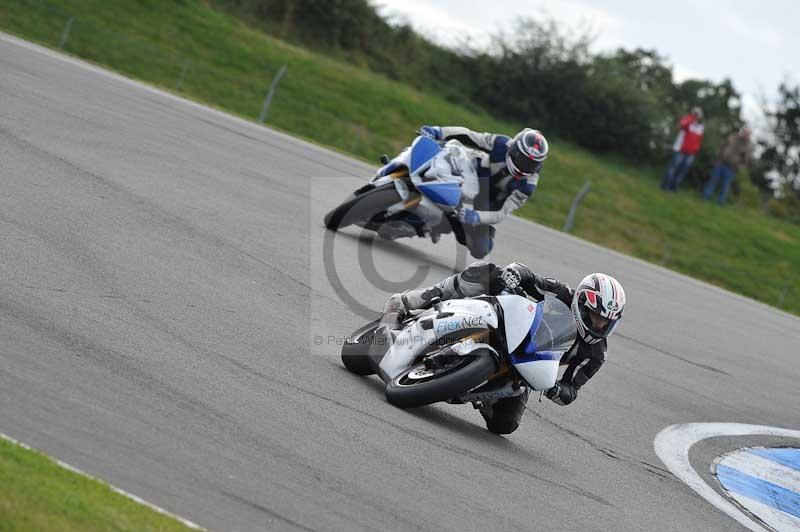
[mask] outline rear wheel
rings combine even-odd
[[[366,325],[352,334],[346,341],[342,349],[341,355],[341,359],[345,367],[350,371],[356,374],[364,376],[374,374],[375,372],[369,360],[369,349],[374,344],[375,332],[380,321],[377,320]]]
[[[363,376],[371,375],[375,373],[370,364],[368,355],[364,351],[362,347],[357,344],[345,344],[342,350],[341,358],[344,365],[350,372]]]
[[[493,353],[487,349],[478,349],[467,355],[459,355],[455,354],[444,362],[433,367],[427,367],[425,361],[408,369],[390,381],[385,388],[386,400],[396,406],[403,408],[412,408],[452,399],[482,384],[497,371],[497,364]]]
[[[368,220],[374,216],[385,211],[390,206],[403,200],[391,182],[350,198],[324,216],[324,223],[327,228],[335,231],[355,223]]]

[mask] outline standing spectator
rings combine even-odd
[[[679,131],[673,146],[673,155],[670,163],[662,180],[661,188],[666,191],[677,191],[678,187],[685,177],[700,148],[704,132],[703,111],[696,106],[691,109],[690,113],[681,118],[679,125]]]
[[[710,200],[721,178],[723,184],[717,201],[721,205],[726,202],[730,186],[740,166],[749,164],[752,154],[752,146],[750,140],[751,133],[749,128],[743,126],[739,131],[728,136],[720,149],[717,162],[705,186],[703,195],[706,200]]]

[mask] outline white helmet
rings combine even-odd
[[[620,283],[614,278],[608,275],[600,273],[592,273],[583,278],[576,289],[572,302],[572,311],[577,324],[578,334],[586,342],[591,344],[599,342],[612,334],[622,317],[626,301],[625,293]],[[597,321],[603,321],[602,327],[597,325]],[[591,314],[596,314],[594,321]]]

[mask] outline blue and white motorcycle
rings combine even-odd
[[[368,184],[358,189],[340,205],[325,215],[324,223],[327,228],[335,231],[350,225],[357,225],[377,232],[382,238],[393,239],[404,237],[425,236],[433,229],[449,223],[448,218],[452,220],[463,201],[471,201],[478,194],[479,186],[474,160],[475,155],[456,140],[440,143],[422,134],[416,138],[412,144],[391,161],[384,157],[385,165]]]
[[[344,365],[351,371],[360,375],[377,374],[386,383],[385,396],[390,403],[403,408],[416,407],[442,401],[456,404],[471,403],[476,408],[502,398],[518,395],[528,390],[543,392],[553,387],[557,380],[560,360],[573,344],[577,335],[575,321],[569,307],[549,294],[540,302],[533,301],[520,293],[442,301],[434,300],[432,308],[419,312],[404,322],[401,329],[390,331],[378,321],[368,324],[353,333],[345,342],[341,355]]]

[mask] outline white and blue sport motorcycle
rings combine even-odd
[[[411,145],[390,161],[385,156],[382,160],[385,164],[383,170],[366,185],[358,189],[340,205],[325,215],[324,224],[328,229],[337,230],[353,224],[374,231],[384,238],[391,239],[426,235],[435,227],[448,223],[447,217],[453,217],[464,200],[472,201],[480,189],[474,163],[475,154],[456,140],[441,143],[422,135],[416,138]]]
[[[404,322],[401,329],[389,331],[376,321],[366,325],[351,335],[344,344],[341,355],[344,366],[358,375],[378,374],[385,383],[386,398],[390,403],[403,408],[416,407],[442,401],[458,404],[471,403],[476,408],[502,398],[520,395],[527,390],[543,392],[553,387],[557,379],[560,360],[575,342],[577,331],[571,309],[549,294],[540,302],[533,301],[520,293],[442,301],[435,300],[432,308],[419,312]]]

